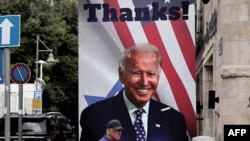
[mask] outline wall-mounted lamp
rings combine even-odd
[[[215,102],[219,103],[219,97],[215,97],[215,91],[213,90],[209,90],[208,95],[208,108],[210,109],[214,109],[215,107]]]
[[[195,119],[200,121],[204,119],[205,118],[202,118],[200,114],[201,114],[201,109],[203,109],[203,105],[199,102],[201,101],[196,101],[196,110],[198,117]]]
[[[249,98],[249,105],[248,103],[247,108],[250,108],[250,96]]]
[[[196,101],[196,110],[197,114],[201,114],[201,109],[203,109],[203,105],[199,102],[201,101]]]
[[[204,4],[206,4],[211,0],[202,0]]]

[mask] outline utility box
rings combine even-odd
[[[194,137],[193,136],[192,141],[215,141],[215,138],[207,136],[196,136],[198,137]]]

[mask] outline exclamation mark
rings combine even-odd
[[[182,4],[183,18],[184,20],[188,20],[188,15],[189,5],[189,1],[183,1]]]

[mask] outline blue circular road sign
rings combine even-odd
[[[31,74],[31,72],[29,66],[23,63],[17,63],[11,68],[10,73],[10,77],[13,82],[18,84],[22,84],[26,83],[30,80]]]

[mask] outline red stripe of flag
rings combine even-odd
[[[180,46],[180,48],[185,59],[186,63],[193,78],[195,81],[195,46],[191,37],[191,35],[188,29],[187,25],[185,21],[181,19],[178,20],[172,21],[171,22],[172,26],[176,37]]]
[[[177,104],[180,111],[180,112],[184,114],[186,118],[188,129],[190,131],[190,135],[192,136],[196,134],[196,131],[194,125],[196,125],[196,119],[194,110],[191,103],[190,98],[181,80],[175,70],[168,56],[167,51],[164,47],[164,45],[161,39],[161,37],[155,24],[155,22],[152,22],[148,24],[143,26],[143,28],[148,39],[150,43],[151,43],[159,47],[160,53],[161,51],[163,61],[162,68],[165,74],[169,81],[171,87]]]
[[[113,22],[113,23],[117,33],[118,34],[120,39],[122,43],[125,48],[129,47],[135,44],[135,43],[128,27],[126,23],[127,22],[122,22],[118,20],[119,21]],[[118,0],[104,0],[105,3],[109,3],[110,8],[120,9],[119,5],[117,1]],[[120,13],[119,9],[118,11],[117,9],[117,15],[119,18]]]

